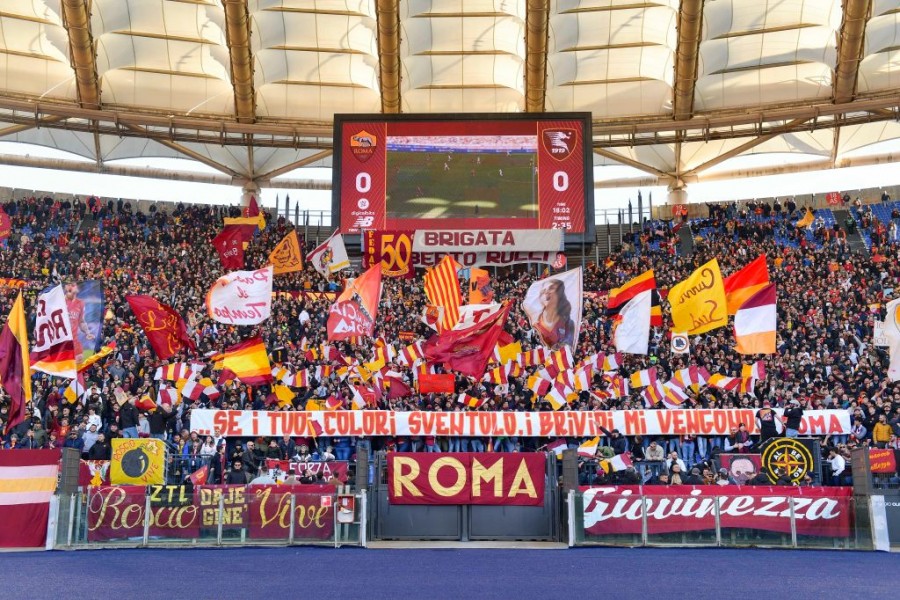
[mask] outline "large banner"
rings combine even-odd
[[[557,260],[561,253],[557,251],[531,252],[519,251],[492,251],[490,252],[480,252],[412,253],[412,265],[417,268],[431,267],[437,265],[445,255],[449,255],[463,267],[471,267],[506,266],[525,263],[552,264]]]
[[[256,325],[268,318],[271,313],[271,308],[273,277],[273,266],[269,266],[253,271],[234,271],[219,278],[208,291],[206,301],[208,315],[217,322],[234,325]]]
[[[103,286],[101,281],[87,280],[89,281],[65,283],[64,287],[66,308],[74,338],[76,364],[80,365],[89,357],[99,351],[102,341],[102,331],[105,311]]]
[[[559,252],[562,247],[562,229],[527,229],[523,230],[503,229],[485,230],[416,230],[413,238],[412,251],[418,253],[436,253],[441,255],[456,252],[482,252],[505,251],[532,252]]]
[[[334,532],[333,497],[335,486],[320,485],[208,486],[157,485],[152,486],[117,486],[92,488],[88,502],[88,542],[94,542],[143,537],[147,496],[150,500],[150,519],[149,536],[168,538],[198,538],[204,530],[212,535],[218,530],[220,513],[223,529],[246,529],[248,539],[289,539],[291,517],[291,496],[294,495],[294,540],[329,540]]]
[[[148,487],[131,485],[92,488],[88,498],[88,527],[87,538],[89,542],[100,542],[117,539],[143,537]],[[149,535],[154,537],[191,538],[199,537],[200,527],[200,509],[194,502],[193,494],[187,492],[185,486],[154,486],[158,489],[156,494],[151,493],[150,504],[150,522]]]
[[[381,262],[382,276],[389,277],[395,277],[414,278],[414,273],[412,258],[412,231],[383,231],[365,230],[364,234],[363,249],[363,267],[369,268]]]
[[[757,434],[753,409],[632,410],[624,411],[491,412],[400,412],[373,410],[359,411],[272,411],[195,409],[191,411],[191,430],[197,430],[200,435],[212,434],[215,429],[227,437],[305,435],[310,429],[310,423],[315,423],[325,436],[408,436],[559,437],[592,437],[604,434],[600,428],[617,429],[624,435],[701,435],[724,436],[743,422],[751,434]],[[845,410],[805,410],[799,431],[804,435],[851,434],[850,414]]]
[[[527,291],[522,306],[533,328],[540,338],[543,345],[554,350],[564,345],[576,348],[582,316],[583,294],[582,267],[578,267],[560,274],[545,278],[532,284]]]
[[[583,487],[584,525],[585,532],[592,535],[625,534],[641,534],[643,520],[646,516],[648,533],[654,534],[715,529],[716,497],[720,497],[718,510],[721,528],[756,529],[791,534],[791,498],[798,535],[834,537],[849,537],[853,520],[851,500],[852,487],[830,487],[696,486],[671,486],[619,486]],[[641,495],[647,498],[642,504]]]
[[[0,548],[39,548],[44,546],[46,540],[51,498],[56,490],[61,452],[58,448],[51,450],[18,450],[10,452],[0,452]]]
[[[389,453],[387,469],[389,498],[391,504],[422,504],[431,505],[464,504],[533,506],[543,506],[545,481],[545,454],[538,453]]]
[[[248,533],[250,539],[288,539],[290,532],[291,495],[294,495],[294,539],[326,540],[332,537],[334,530],[334,506],[330,501],[336,490],[335,486],[323,485],[305,485],[283,486],[268,485],[264,486],[250,486],[249,491],[249,504]],[[323,498],[329,499],[323,502]]]

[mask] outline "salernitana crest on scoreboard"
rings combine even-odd
[[[577,143],[577,130],[569,128],[555,128],[542,131],[542,142],[545,150],[554,158],[561,161],[569,157],[572,153]]]
[[[377,143],[377,137],[364,129],[350,136],[350,150],[355,157],[362,162],[366,162],[374,153]]]

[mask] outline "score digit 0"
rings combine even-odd
[[[569,186],[569,178],[567,172],[563,171],[557,171],[553,174],[552,181],[553,189],[559,192],[564,192],[568,190]]]
[[[371,188],[371,177],[369,173],[365,172],[361,172],[357,174],[355,182],[356,184],[356,191],[360,193],[364,193],[368,192]]]

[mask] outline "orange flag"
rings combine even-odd
[[[482,269],[473,267],[470,272],[469,293],[469,304],[481,304],[493,302],[494,292],[491,285],[489,271]]]
[[[766,261],[766,256],[762,254],[744,268],[724,279],[728,314],[733,316],[744,302],[769,283],[769,276]]]
[[[298,236],[296,230],[292,230],[278,243],[269,255],[269,261],[273,266],[275,275],[294,272],[302,270],[303,266]]]

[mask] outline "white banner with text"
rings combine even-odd
[[[292,411],[204,410],[198,409],[191,412],[191,429],[202,435],[217,433],[225,437],[272,436],[307,436],[318,430],[318,436],[431,436],[504,437],[591,437],[603,434],[601,427],[618,430],[624,435],[697,435],[724,436],[743,423],[751,434],[756,433],[754,411],[739,409],[520,412],[397,412],[376,410],[368,411]],[[804,413],[800,430],[801,435],[849,434],[851,430],[850,414],[845,410],[811,410]]]

